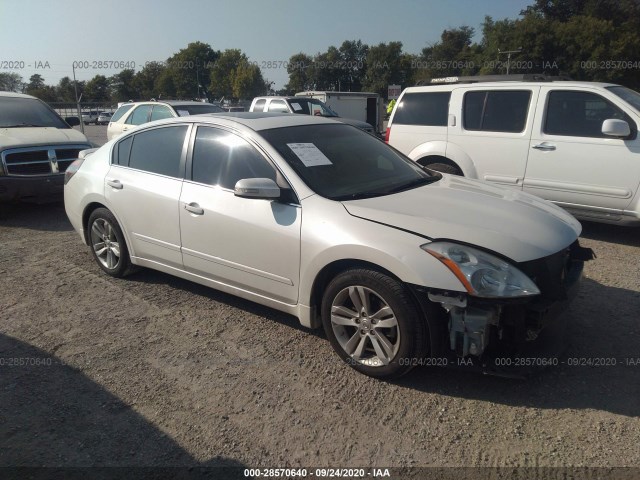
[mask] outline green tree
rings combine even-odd
[[[364,90],[375,92],[386,98],[388,85],[395,84],[406,86],[411,77],[411,64],[412,56],[402,52],[402,42],[394,41],[387,44],[381,43],[375,46],[371,46],[368,51],[366,59],[366,71],[363,86]]]
[[[56,87],[56,101],[61,102],[75,102],[75,90],[73,80],[66,76],[61,78]],[[82,94],[84,90],[85,82],[77,82],[78,97]]]
[[[472,38],[474,34],[474,29],[468,26],[463,26],[459,28],[444,30],[441,35],[440,41],[423,49],[420,55],[411,60],[412,72],[412,83],[416,81],[442,77],[474,74],[480,69],[477,65],[477,58],[480,48],[472,43]]]
[[[334,46],[330,46],[326,52],[317,54],[314,59],[314,68],[312,71],[315,87],[317,90],[334,90],[339,91],[342,87],[340,80],[341,76],[340,73],[341,58],[340,51]]]
[[[87,82],[84,91],[83,101],[90,102],[105,102],[110,100],[109,83],[106,77],[102,75],[97,75]]]
[[[111,97],[114,102],[126,101],[130,99],[136,99],[140,97],[140,92],[137,90],[135,80],[136,75],[134,69],[125,69],[109,78],[108,80],[111,88]]]
[[[54,87],[46,85],[42,76],[38,74],[33,74],[30,78],[24,90],[28,94],[34,96],[44,101],[49,102],[55,102],[57,99],[56,89]]]
[[[233,98],[238,99],[249,99],[266,93],[267,85],[258,66],[250,63],[245,57],[236,68],[233,77]]]
[[[200,97],[206,95],[206,88],[211,82],[210,72],[212,67],[220,55],[220,51],[214,51],[210,45],[199,41],[188,44],[188,46],[172,56],[167,61],[167,73],[171,80],[177,96],[183,98]],[[164,87],[169,87],[164,79],[165,84]]]
[[[38,74],[33,74],[30,78],[25,88],[26,93],[31,94],[30,91],[35,91],[41,89],[45,87],[45,83],[43,77]]]
[[[169,97],[175,95],[175,89],[172,82],[169,82],[169,77],[166,73],[166,68],[164,64],[159,62],[148,62],[140,71],[136,73],[133,82],[133,90],[137,93],[137,97],[132,96],[127,99],[140,99],[145,100],[162,96]]]
[[[368,45],[362,43],[361,40],[348,40],[343,42],[339,49],[340,60],[339,79],[339,83],[341,91],[361,91],[366,69],[366,60],[369,49]]]
[[[24,85],[22,77],[18,74],[13,72],[0,72],[0,91],[18,92],[22,92]]]
[[[302,91],[311,90],[315,87],[315,83],[313,79],[313,58],[301,52],[291,56],[288,62],[287,70],[289,75],[289,80],[284,90],[291,94]]]
[[[240,49],[228,49],[221,53],[212,68],[211,67],[209,90],[214,98],[223,98],[245,99],[264,94],[267,89],[266,83],[258,66],[251,63],[246,55]]]

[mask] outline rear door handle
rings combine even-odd
[[[115,179],[111,180],[107,180],[107,182],[106,183],[113,188],[118,189],[123,189],[123,185],[119,180]]]
[[[200,207],[197,203],[193,202],[184,205],[185,210],[186,210],[196,215],[203,215],[204,213],[204,209]]]
[[[556,150],[556,146],[548,143],[544,142],[533,146],[532,148],[535,149],[543,151],[552,151]]]

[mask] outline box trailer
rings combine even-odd
[[[333,110],[341,117],[351,118],[367,122],[373,126],[376,132],[382,132],[385,111],[383,100],[378,93],[366,92],[349,92],[327,91],[304,91],[294,94],[297,96],[316,98],[322,101]]]

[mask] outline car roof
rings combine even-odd
[[[316,100],[311,97],[301,96],[260,96],[262,97],[257,97],[253,100],[271,99],[284,100],[298,100],[303,99],[312,100]]]
[[[194,101],[190,100],[152,100],[150,101],[128,102],[121,106],[130,105],[134,105],[149,104],[153,105],[158,104],[164,104],[172,106],[191,105],[210,105],[219,106],[217,105],[205,102]]]
[[[3,97],[27,98],[33,99],[37,99],[36,97],[29,95],[15,92],[1,91],[0,92],[0,96]]]
[[[550,86],[562,88],[567,87],[571,88],[580,87],[590,87],[603,88],[617,86],[618,84],[598,82],[576,81],[559,81],[549,82],[519,81],[516,80],[512,81],[486,82],[462,83],[437,83],[425,85],[409,87],[404,90],[407,92],[426,92],[438,90],[451,90],[461,88],[488,89],[489,88],[506,87],[510,88],[519,87],[533,87]]]
[[[222,119],[223,123],[230,122],[241,125],[255,131],[265,130],[270,129],[305,125],[338,124],[345,124],[325,117],[285,113],[263,112],[222,112],[220,113],[204,114],[166,119],[148,123],[143,125],[150,126],[165,124],[190,122],[195,123],[204,123],[219,124]]]

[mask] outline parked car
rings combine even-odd
[[[176,101],[172,100],[162,101],[157,101],[153,101],[125,103],[118,108],[111,118],[107,131],[107,139],[110,140],[139,125],[152,121],[160,119],[202,114],[224,112],[224,110],[219,106],[207,103],[194,101]]]
[[[110,121],[113,114],[110,112],[100,112],[97,119],[96,124],[99,125],[107,125]]]
[[[91,111],[86,111],[81,113],[82,122],[85,124],[90,124],[92,123],[97,124],[99,113],[96,109]]]
[[[83,134],[70,127],[80,123],[79,117],[68,117],[64,120],[44,102],[32,96],[10,92],[0,92],[0,203],[19,201],[36,201],[61,200],[62,196],[64,171],[77,158],[81,150],[91,148],[91,144]]]
[[[308,90],[294,93],[296,97],[306,97],[318,99],[339,116],[362,121],[373,126],[376,132],[383,132],[384,113],[383,100],[379,94],[374,92],[366,92],[324,91]]]
[[[236,113],[175,118],[147,124],[104,146],[66,170],[65,207],[69,219],[103,271],[114,277],[126,276],[134,266],[149,267],[296,315],[305,327],[323,327],[334,349],[345,362],[364,374],[379,377],[400,375],[427,358],[460,358],[486,369],[496,354],[512,353],[538,336],[547,323],[558,324],[557,316],[577,290],[584,262],[590,251],[579,246],[580,225],[569,213],[537,197],[477,181],[428,171],[363,131],[331,119],[302,115]]]
[[[640,225],[640,139],[637,132],[640,119],[640,94],[623,86],[606,83],[566,81],[542,76],[514,76],[462,77],[435,79],[428,85],[407,88],[403,91],[391,116],[386,134],[388,143],[419,163],[439,171],[484,180],[534,194],[560,205],[581,219],[626,225]]]
[[[359,120],[341,117],[320,100],[308,97],[301,97],[295,96],[291,97],[277,96],[254,97],[249,112],[267,112],[290,113],[319,116],[338,119],[342,122],[359,128],[371,134],[375,133],[373,126],[370,124]]]

